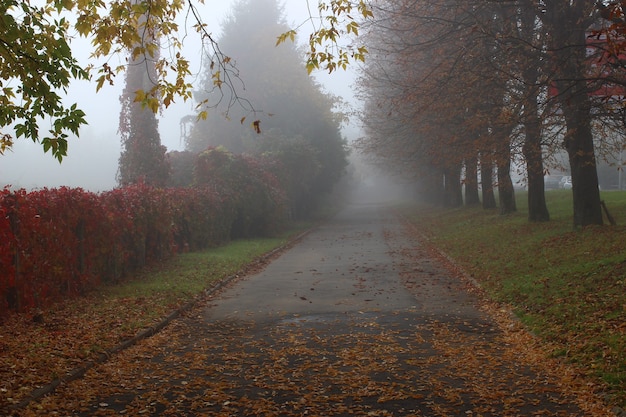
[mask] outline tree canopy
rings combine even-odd
[[[0,154],[10,149],[15,139],[23,137],[39,142],[59,160],[66,156],[69,134],[79,135],[80,127],[87,123],[86,114],[75,104],[66,105],[63,101],[63,95],[74,79],[93,79],[96,83],[96,91],[114,80],[115,75],[127,69],[125,64],[115,67],[110,64],[112,55],[120,54],[125,57],[129,52],[134,60],[141,56],[155,60],[155,77],[148,88],[136,91],[135,99],[155,112],[162,106],[167,107],[176,99],[189,100],[192,94],[190,58],[183,53],[183,43],[187,35],[193,32],[203,43],[205,49],[213,51],[215,57],[214,74],[217,83],[228,82],[221,77],[231,58],[222,54],[202,18],[199,10],[202,0],[137,0],[94,1],[46,0],[37,6],[23,0],[5,0],[1,2],[0,37]],[[372,12],[364,0],[359,1],[355,7],[349,0],[333,0],[319,3],[319,13],[310,17],[311,31],[307,68],[325,68],[332,71],[339,67],[345,67],[350,60],[361,60],[366,50],[362,47],[340,46],[340,38],[358,33],[358,24],[352,14],[355,9],[366,19]],[[72,40],[76,35],[90,39],[92,43],[90,62],[84,65],[78,62],[71,47]],[[278,43],[294,38],[299,28],[292,28],[283,33],[274,34]],[[199,108],[197,113],[202,117],[207,109]],[[44,124],[50,126],[47,132],[42,132]],[[144,32],[151,36],[141,37]]]

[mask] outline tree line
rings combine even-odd
[[[624,126],[623,93],[624,7],[621,1],[562,0],[548,2],[528,0],[500,1],[413,0],[356,2],[331,0],[310,11],[311,34],[303,50],[305,70],[324,68],[331,71],[368,58],[359,84],[365,105],[362,121],[368,132],[361,146],[404,173],[420,177],[425,194],[448,205],[475,204],[482,188],[482,204],[489,208],[496,204],[493,189],[497,186],[501,212],[515,211],[510,173],[511,163],[524,165],[528,186],[529,220],[544,221],[550,219],[544,196],[543,176],[553,164],[552,158],[564,149],[572,179],[574,226],[603,223],[598,187],[597,160],[624,149],[620,136]],[[256,116],[260,107],[238,93],[238,87],[252,88],[203,23],[196,3],[155,0],[126,0],[115,4],[49,1],[39,7],[15,0],[3,4],[2,34],[2,89],[0,153],[10,148],[15,138],[24,137],[39,141],[60,160],[67,154],[68,133],[77,133],[86,122],[85,114],[75,105],[66,106],[58,93],[76,79],[95,77],[98,89],[113,81],[116,73],[149,64],[151,73],[140,89],[126,91],[131,101],[155,112],[177,99],[197,99],[197,118],[206,120],[217,105],[210,98],[219,97],[227,103],[250,104],[248,115],[239,119],[261,132],[261,119]],[[203,40],[203,53],[208,53],[203,93],[187,78],[193,75],[189,61],[181,52],[186,31],[192,30]],[[72,33],[93,37],[93,64],[83,67],[74,58],[71,48]],[[278,45],[295,38],[298,30],[283,26],[275,40]],[[112,55],[130,53],[128,64],[112,68],[108,63]],[[306,138],[304,143],[322,153],[326,146]],[[181,28],[175,20],[184,11],[191,19]],[[41,133],[40,118],[49,119],[51,130]],[[328,101],[315,109],[326,112]],[[233,89],[234,95],[224,94],[224,87]],[[357,42],[341,42],[356,35]],[[265,78],[280,79],[271,71]],[[266,63],[265,54],[254,63]]]
[[[555,155],[565,151],[572,178],[574,226],[603,223],[596,165],[598,160],[624,148],[624,74],[622,50],[623,29],[621,5],[584,0],[539,2],[530,0],[506,1],[375,1],[374,17],[364,30],[370,53],[361,73],[360,94],[364,101],[363,122],[367,133],[360,146],[388,166],[419,179],[420,189],[425,197],[452,207],[481,203],[486,208],[496,207],[495,187],[501,213],[515,211],[514,184],[511,178],[511,164],[524,166],[528,191],[529,221],[546,221],[550,218],[544,195],[544,176],[555,163]]]

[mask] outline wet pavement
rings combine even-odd
[[[275,259],[262,271],[231,283],[204,306],[138,346],[132,348],[64,388],[62,415],[272,416],[583,416],[573,397],[559,387],[558,378],[526,362],[488,313],[478,308],[479,302],[469,283],[451,273],[406,232],[405,226],[384,205],[352,205]],[[100,383],[97,393],[88,388]]]

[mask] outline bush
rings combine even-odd
[[[3,220],[0,224],[2,243],[0,247],[0,261],[2,268],[0,275],[0,290],[3,295],[0,299],[0,311],[7,308],[18,310],[27,307],[41,305],[47,300],[81,293],[86,286],[99,282],[99,276],[94,272],[98,263],[92,253],[98,251],[97,239],[92,239],[92,235],[98,235],[105,217],[96,195],[82,190],[63,187],[55,190],[44,189],[28,193],[23,190],[12,192],[6,187],[1,195],[0,204]]]
[[[210,148],[198,155],[194,175],[197,186],[212,186],[231,199],[235,208],[235,216],[231,232],[233,238],[271,235],[276,233],[286,218],[287,204],[284,190],[277,178],[256,159],[245,156],[232,154],[224,148]]]

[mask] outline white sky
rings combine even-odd
[[[15,188],[25,188],[56,187],[64,185],[98,191],[110,189],[116,186],[115,178],[120,150],[119,137],[117,133],[120,106],[119,97],[124,81],[122,74],[113,87],[105,86],[96,95],[94,83],[82,82],[73,84],[69,90],[68,99],[69,104],[76,102],[87,114],[89,125],[82,129],[80,138],[70,138],[68,155],[60,165],[50,154],[44,154],[42,146],[23,139],[17,140],[12,150],[0,156],[0,186],[9,185]],[[164,111],[159,121],[159,127],[163,144],[170,150],[185,148],[180,141],[179,119],[184,115],[193,114],[193,102],[177,103]],[[344,97],[345,101],[353,102],[352,85],[354,74],[350,72],[339,71],[329,75],[322,73],[314,74],[329,92]],[[202,17],[214,35],[218,35],[220,23],[229,10],[232,0],[206,0],[202,12]],[[306,10],[307,0],[284,0],[288,23],[297,25],[305,20],[308,15]],[[344,130],[344,134],[351,140],[358,135],[358,128],[351,126]],[[199,47],[191,45],[185,50],[189,57],[199,54]],[[74,48],[81,43],[88,47],[87,41],[81,40],[73,45]],[[301,31],[304,37],[308,35],[306,25]],[[314,7],[317,2],[309,1]]]

